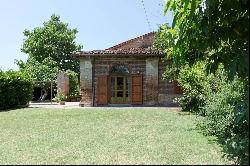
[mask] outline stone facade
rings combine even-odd
[[[145,101],[145,105],[157,105],[158,103],[158,61],[159,61],[158,57],[156,58],[148,58],[144,61],[146,61],[146,65],[145,82],[146,86],[144,90],[145,95],[146,99]]]
[[[169,62],[165,62],[159,61],[159,58],[137,58],[131,57],[127,58],[107,57],[102,58],[88,59],[81,59],[81,73],[80,77],[81,87],[81,96],[82,94],[81,106],[97,106],[97,77],[102,76],[109,76],[111,67],[115,65],[123,65],[128,66],[131,75],[136,74],[141,74],[143,77],[143,105],[154,106],[160,105],[165,106],[172,106],[176,105],[173,99],[180,95],[175,93],[175,86],[174,82],[170,82],[169,80],[163,80],[162,75],[165,69],[165,67]]]
[[[74,54],[76,55],[74,56],[80,59],[80,75],[81,91],[82,99],[80,103],[81,106],[98,106],[97,97],[98,93],[97,92],[98,87],[97,83],[99,76],[108,76],[105,78],[110,78],[110,71],[113,66],[119,65],[126,66],[129,71],[126,77],[131,77],[134,75],[138,75],[142,76],[142,85],[139,86],[142,88],[142,105],[149,106],[172,106],[178,104],[174,102],[174,98],[180,95],[179,90],[177,94],[176,83],[172,81],[163,79],[163,74],[166,69],[166,66],[170,64],[169,60],[166,62],[161,59],[164,55],[164,54],[157,51],[151,49],[154,38],[155,33],[149,33],[142,36],[132,39],[109,48],[105,50],[101,50],[85,51]],[[110,84],[105,87],[109,87],[108,91],[110,91]],[[132,104],[131,101],[126,104]]]
[[[80,102],[80,105],[83,106],[93,106],[93,101],[92,96],[93,98],[92,80],[92,60],[89,58],[82,58],[80,61],[80,87],[81,93],[79,94],[83,97],[82,98]]]
[[[97,90],[96,92],[97,86],[97,77],[100,76],[109,76],[111,67],[115,65],[124,65],[128,67],[131,75],[136,74],[141,74],[141,75],[145,76],[146,66],[145,59],[143,58],[128,57],[126,58],[108,57],[103,57],[105,58],[97,58],[93,61],[94,71],[94,82],[93,80],[94,88],[94,97],[95,95],[94,105],[97,106]],[[146,88],[146,81],[145,77],[143,77],[143,90],[147,89]],[[143,94],[143,101],[147,100],[146,99],[146,95]]]
[[[169,61],[165,61],[161,59],[159,61],[159,76],[158,93],[158,104],[164,106],[175,106],[179,104],[175,102],[175,98],[180,96],[180,94],[175,92],[176,87],[175,83],[173,81],[164,79],[163,75],[166,68],[171,62]]]
[[[69,78],[67,74],[63,72],[59,72],[57,76],[57,92],[63,93],[64,95],[68,95],[69,93]]]

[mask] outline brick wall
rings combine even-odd
[[[103,57],[105,58],[96,58],[93,63],[94,69],[94,75],[95,73],[94,82],[94,88],[95,98],[94,105],[97,105],[96,101],[97,97],[96,98],[97,81],[97,77],[100,76],[106,75],[107,76],[109,75],[111,67],[115,65],[124,65],[128,67],[130,72],[130,74],[138,74],[138,72],[143,75],[143,88],[145,91],[146,87],[146,82],[145,75],[146,67],[146,63],[144,58],[136,58],[132,57],[126,58],[108,57]],[[146,99],[146,96],[143,92],[143,101],[147,100]]]
[[[155,34],[156,33],[152,33],[148,34],[149,35],[139,37],[120,44],[110,48],[111,50],[120,49],[124,50],[132,48],[146,48],[151,47],[154,40]]]
[[[171,106],[178,105],[174,102],[174,98],[175,98],[181,95],[176,93],[176,86],[175,82],[167,80],[162,80],[162,75],[166,69],[165,67],[171,62],[163,62],[162,60],[158,60],[158,58],[145,58],[127,57],[123,58],[111,57],[101,57],[93,59],[81,59],[81,93],[82,97],[81,104],[85,106],[91,106],[93,98],[92,99],[92,94],[94,94],[94,99],[93,103],[96,107],[97,95],[96,91],[97,87],[97,76],[109,76],[111,67],[115,65],[124,65],[128,67],[131,74],[138,74],[138,71],[143,77],[143,105],[156,105]],[[92,69],[94,69],[93,74],[93,88],[92,85]]]
[[[163,74],[166,69],[166,66],[170,64],[171,63],[170,61],[166,61],[160,60],[159,63],[159,86],[158,93],[159,91],[158,97],[158,101],[159,105],[168,106],[175,106],[179,104],[174,101],[174,100],[176,97],[180,97],[182,95],[176,93],[176,85],[175,81],[173,81],[167,80],[163,78]]]

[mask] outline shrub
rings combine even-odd
[[[212,74],[208,77],[210,84],[204,85],[206,99],[203,108],[202,106],[202,111],[205,115],[205,118],[198,124],[203,130],[206,134],[215,135],[219,137],[225,147],[229,158],[236,159],[236,163],[243,164],[249,163],[248,159],[249,153],[248,154],[249,142],[249,130],[248,132],[249,124],[249,93],[248,80],[241,79],[236,75],[231,81],[227,76],[224,70],[219,69],[214,75]]]
[[[249,80],[240,78],[236,75],[233,79],[228,77],[229,74],[225,71],[221,64],[214,74],[206,74],[206,64],[198,62],[192,66],[186,66],[180,70],[177,80],[184,89],[184,94],[179,100],[183,110],[192,111],[204,117],[199,120],[198,126],[203,130],[205,134],[212,135],[216,135],[224,146],[223,146],[229,158],[234,160],[238,164],[249,164],[249,151],[248,153],[249,144],[249,85],[248,87]]]
[[[79,83],[78,74],[76,72],[69,70],[67,70],[66,73],[69,77],[69,97],[75,97],[79,95]]]
[[[67,96],[64,95],[64,93],[60,92],[59,91],[53,100],[57,101],[55,102],[66,101],[67,97]]]
[[[182,96],[178,99],[181,106],[184,111],[186,111],[199,112],[201,107],[204,105],[204,98],[203,85],[206,80],[205,68],[205,64],[200,62],[199,62],[191,66],[186,65],[183,69],[180,70],[177,80],[183,89],[184,91]]]
[[[27,105],[30,100],[32,99],[32,95],[33,87],[31,78],[26,74],[21,72],[13,71],[8,71],[6,72],[0,71],[0,109],[5,109],[14,108],[19,106],[23,106]]]

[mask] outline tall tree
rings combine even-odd
[[[28,74],[32,78],[35,85],[35,86],[40,87],[41,87],[41,93],[40,100],[43,102],[48,94],[48,90],[51,86],[51,83],[55,83],[57,78],[57,75],[59,71],[59,69],[56,61],[53,61],[51,57],[48,57],[43,60],[40,62],[36,61],[33,57],[29,58],[27,62],[23,62],[22,60],[16,60],[16,64],[19,66],[20,70],[21,71]]]
[[[35,28],[32,30],[24,30],[23,34],[25,37],[24,42],[22,46],[21,51],[28,54],[28,58],[27,62],[20,61],[16,61],[17,64],[22,71],[27,72],[31,76],[35,83],[35,86],[38,86],[42,88],[40,100],[44,100],[48,94],[47,92],[50,87],[50,81],[55,82],[57,74],[59,70],[64,71],[70,70],[79,74],[79,61],[71,57],[72,52],[80,50],[83,47],[75,42],[77,32],[77,29],[69,29],[68,24],[60,21],[60,16],[53,14],[49,20],[43,23],[43,26]]]
[[[248,77],[249,71],[249,0],[169,0],[165,7],[165,13],[171,9],[173,16],[172,28],[165,25],[160,28],[162,38],[167,38],[167,46],[165,47],[168,58],[173,59],[173,64],[177,69],[188,64],[192,64],[200,60],[208,62],[208,69],[212,72],[217,69],[218,65],[222,63],[232,76],[238,73],[243,77]]]
[[[68,70],[68,69],[79,73],[79,62],[71,57],[72,52],[81,50],[80,49],[83,47],[75,42],[77,32],[77,29],[69,29],[68,24],[60,21],[60,16],[53,14],[49,20],[43,23],[43,26],[35,28],[32,30],[25,30],[24,33],[25,38],[22,46],[21,51],[28,54],[30,59],[31,57],[40,63],[47,57],[51,57],[53,61],[57,62],[58,68],[64,71]]]
[[[160,27],[155,46],[166,52],[166,59],[170,59],[173,63],[166,72],[166,76],[176,78],[184,89],[183,96],[179,99],[183,109],[191,111],[195,111],[204,116],[203,122],[203,129],[207,130],[210,134],[217,135],[223,142],[228,157],[235,160],[239,164],[249,165],[249,69],[249,0],[168,0],[165,7],[165,13],[171,9],[173,16],[173,21],[171,27],[166,24]]]

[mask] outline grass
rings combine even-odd
[[[0,112],[0,165],[5,164],[168,164],[231,164],[223,158],[222,149],[212,138],[204,136],[195,129],[194,121],[195,117],[191,115],[184,115],[177,112],[159,108],[130,109],[126,108],[116,109],[112,108],[108,109],[49,109],[28,108],[4,112]]]

